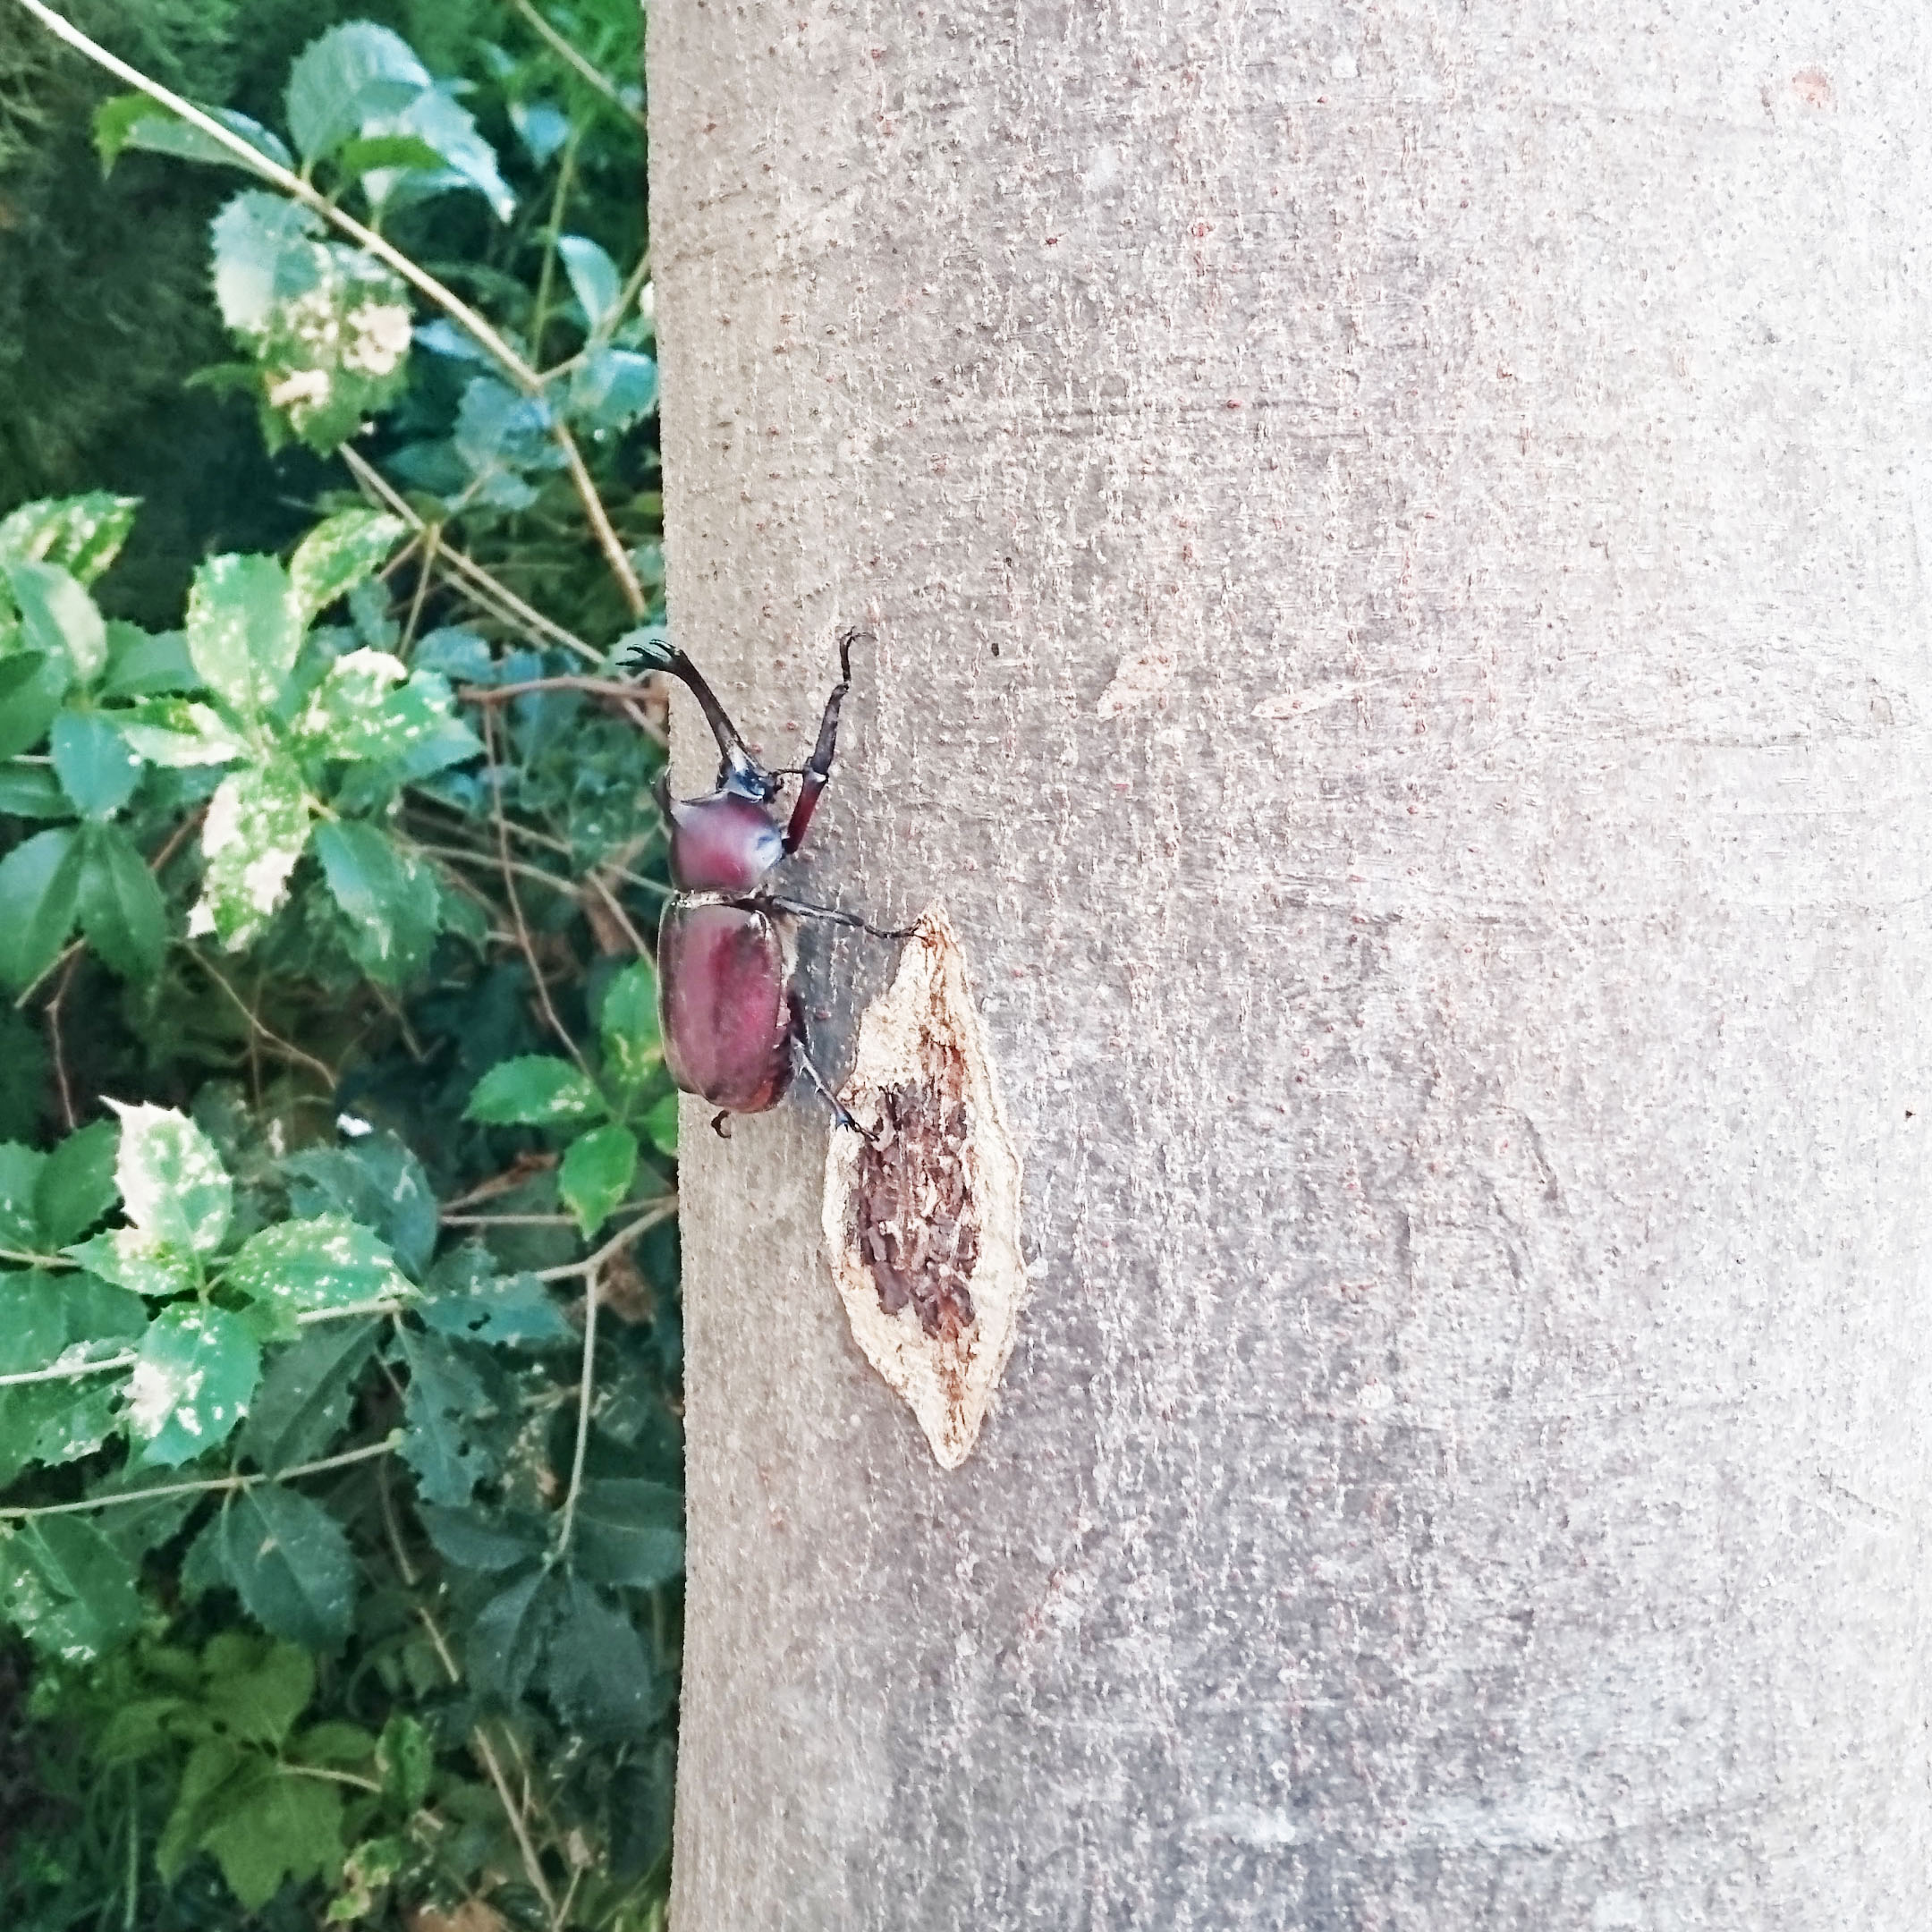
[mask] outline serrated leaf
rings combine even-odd
[[[42,1652],[72,1664],[100,1656],[140,1626],[141,1608],[131,1566],[93,1525],[76,1514],[32,1519],[0,1542],[0,1614]]]
[[[569,1125],[597,1118],[608,1112],[602,1097],[589,1079],[569,1062],[549,1055],[526,1055],[503,1061],[488,1070],[472,1092],[463,1117],[488,1124]]]
[[[317,1667],[308,1652],[292,1642],[264,1640],[246,1631],[219,1632],[203,1649],[201,1663],[205,1681],[204,1699],[208,1712],[237,1741],[278,1747],[287,1739],[315,1694]]]
[[[64,1252],[97,1279],[136,1295],[159,1299],[183,1293],[195,1286],[198,1275],[191,1253],[137,1229],[123,1228],[104,1232],[84,1242],[68,1246]]]
[[[353,1561],[343,1528],[325,1508],[298,1490],[275,1483],[261,1483],[239,1495],[225,1511],[221,1553],[225,1573],[249,1614],[271,1634],[315,1650],[329,1650],[346,1638],[352,1626],[356,1579]]]
[[[640,960],[620,972],[606,990],[598,1020],[605,1072],[623,1095],[633,1095],[662,1069],[662,1048],[657,974],[648,962]]]
[[[232,555],[212,558],[199,567],[191,591],[186,626],[186,648],[206,685],[245,719],[271,705],[297,659],[304,627],[286,572],[273,556]]]
[[[581,1580],[572,1580],[563,1593],[559,1613],[549,1632],[543,1685],[558,1713],[572,1728],[591,1737],[635,1739],[643,1736],[668,1713],[674,1690],[667,1676],[654,1670],[644,1643],[631,1622]]]
[[[547,1572],[539,1568],[509,1583],[483,1606],[471,1623],[465,1648],[468,1680],[480,1697],[504,1704],[513,1704],[521,1698],[540,1660],[546,1635],[560,1606],[562,1589]]]
[[[408,1296],[411,1290],[387,1250],[369,1230],[339,1215],[273,1224],[251,1237],[230,1262],[224,1280],[229,1289],[291,1315]]]
[[[193,1254],[210,1254],[219,1248],[227,1232],[233,1207],[233,1182],[213,1143],[196,1123],[180,1112],[148,1106],[109,1102],[121,1122],[114,1176],[131,1224],[156,1239]]]
[[[11,764],[0,766],[0,814],[38,819],[62,819],[73,816],[73,807],[50,769],[41,766]]]
[[[199,1831],[209,1816],[218,1814],[220,1801],[238,1789],[237,1773],[258,1777],[266,1767],[258,1754],[245,1753],[225,1739],[211,1735],[199,1740],[191,1752],[176,1790],[174,1808],[156,1845],[156,1864],[164,1880],[171,1885],[196,1848]]]
[[[64,567],[43,562],[14,562],[3,566],[21,617],[22,644],[28,651],[52,657],[64,656],[77,678],[89,681],[104,668],[106,661],[106,623],[87,589]]]
[[[138,500],[103,492],[94,492],[65,498],[40,500],[20,506],[0,521],[0,561],[42,561],[60,566],[83,584],[90,584],[111,564],[125,540],[139,506]]]
[[[380,1332],[379,1323],[347,1321],[318,1325],[273,1358],[251,1403],[250,1415],[237,1443],[237,1451],[270,1473],[318,1458],[327,1451],[345,1424],[360,1377],[372,1354]]]
[[[437,765],[481,751],[480,742],[453,718],[447,681],[430,672],[408,673],[399,659],[377,649],[358,649],[339,658],[308,701],[294,729],[324,755],[338,758],[408,761],[423,744],[454,733],[458,749]]]
[[[98,819],[112,816],[127,801],[140,778],[142,765],[108,719],[99,713],[64,710],[53,720],[50,746],[54,769],[66,794],[83,816]]]
[[[80,845],[73,827],[58,826],[33,835],[0,860],[0,980],[16,994],[37,979],[61,953],[77,916],[82,860]]]
[[[360,508],[339,513],[315,527],[299,544],[291,560],[288,573],[296,606],[305,623],[376,571],[408,529],[402,521],[387,513]]]
[[[123,979],[151,977],[158,971],[166,948],[168,919],[165,901],[151,871],[123,830],[114,824],[87,826],[83,838],[83,861],[78,897],[78,915],[82,934],[103,960]]]
[[[92,135],[105,171],[110,170],[120,154],[130,149],[150,151],[199,162],[250,169],[251,164],[204,131],[139,91],[110,97],[95,109]],[[292,168],[292,156],[276,135],[246,115],[224,108],[203,107],[199,111],[214,119],[269,162],[284,168]]]
[[[202,1830],[198,1843],[213,1855],[237,1902],[250,1913],[263,1908],[288,1881],[334,1877],[344,1855],[342,1791],[336,1784],[263,1763],[224,1788],[214,1820]]]
[[[242,1419],[259,1376],[260,1347],[241,1318],[218,1309],[176,1303],[163,1309],[144,1335],[127,1390],[127,1423],[131,1438],[145,1445],[141,1462],[174,1467],[220,1445]]]
[[[418,1513],[435,1548],[445,1560],[463,1569],[484,1574],[502,1572],[541,1556],[547,1545],[542,1523],[505,1521],[481,1511],[419,1504]]]
[[[372,1228],[387,1245],[405,1274],[417,1278],[428,1266],[437,1239],[440,1214],[435,1192],[419,1160],[394,1133],[377,1130],[337,1147],[305,1148],[283,1162],[293,1212],[307,1217],[335,1210]]]
[[[420,972],[429,959],[437,929],[440,902],[432,870],[422,862],[400,852],[386,834],[363,822],[338,820],[321,825],[315,834],[315,847],[332,894],[350,922],[347,941],[352,956],[373,979],[388,987],[401,987]]]
[[[42,1029],[7,1002],[0,1001],[0,1133],[15,1134],[34,1132],[38,1123],[49,1072],[49,1058]]]
[[[378,1741],[360,1725],[331,1719],[306,1728],[295,1741],[295,1750],[302,1762],[313,1765],[358,1766],[369,1763],[375,1754]]]
[[[108,714],[119,733],[145,760],[168,767],[178,768],[227,763],[250,753],[250,743],[206,703],[164,699]]]
[[[530,1274],[497,1277],[492,1258],[479,1243],[471,1243],[445,1258],[431,1273],[428,1285],[429,1297],[417,1309],[426,1325],[441,1334],[492,1346],[541,1350],[574,1346],[581,1340],[544,1284]]]
[[[103,1217],[120,1198],[114,1173],[120,1131],[113,1121],[98,1121],[67,1136],[48,1154],[34,1184],[33,1205],[44,1241],[57,1249],[77,1240]]]
[[[394,113],[431,86],[430,77],[406,42],[390,30],[364,20],[331,28],[303,49],[291,67],[285,100],[289,127],[303,159],[310,163],[329,154],[362,130],[377,115]]]
[[[320,225],[318,218],[304,208],[280,196],[258,191],[244,191],[232,199],[216,216],[211,228],[217,307],[228,328],[250,336],[267,328],[278,303],[301,291],[286,284],[300,275],[300,266]]]
[[[55,653],[25,652],[0,658],[0,758],[11,758],[37,745],[45,736],[74,679],[72,665],[64,650]]]
[[[682,1573],[684,1557],[683,1504],[681,1493],[666,1485],[638,1479],[604,1479],[584,1483],[574,1521],[573,1555],[578,1572],[601,1584],[650,1589],[666,1583]]]
[[[450,95],[434,88],[419,93],[400,110],[366,116],[361,127],[368,137],[399,136],[413,138],[432,150],[443,165],[435,173],[416,168],[368,169],[362,173],[362,187],[375,208],[422,199],[446,187],[470,187],[483,194],[500,221],[507,221],[515,212],[515,198],[502,177],[495,150],[478,131],[473,117]]]
[[[145,1314],[134,1299],[84,1276],[30,1271],[0,1277],[0,1374],[32,1373],[50,1367],[80,1369],[87,1361],[122,1352],[145,1325]],[[122,1384],[113,1374],[0,1386],[0,1483],[11,1482],[30,1462],[60,1462],[91,1452],[118,1423],[113,1409]]]
[[[616,266],[600,245],[586,237],[572,234],[560,236],[555,243],[572,290],[584,312],[587,326],[592,335],[599,334],[616,320],[622,292],[622,278]]]
[[[422,1724],[406,1713],[397,1712],[386,1723],[376,1750],[376,1763],[386,1799],[404,1816],[413,1813],[427,1799],[435,1766],[435,1749]]]
[[[572,417],[597,436],[627,428],[657,407],[659,389],[657,365],[650,355],[599,345],[593,347],[572,376],[569,407]]]
[[[300,772],[292,764],[278,759],[266,765],[246,767],[225,776],[212,797],[203,827],[202,844],[206,865],[202,897],[190,916],[189,934],[215,933],[230,951],[246,945],[258,936],[286,896],[287,881],[309,841],[311,812]]]
[[[200,681],[187,650],[184,634],[178,631],[150,633],[123,621],[110,619],[106,623],[108,660],[100,687],[105,696],[130,699],[187,692],[199,688]]]
[[[640,1150],[635,1136],[623,1125],[611,1124],[591,1130],[572,1141],[564,1157],[559,1174],[559,1191],[564,1201],[577,1218],[580,1232],[588,1240],[626,1197],[635,1174]]]
[[[393,133],[352,140],[344,144],[335,158],[343,179],[353,180],[371,173],[388,170],[419,170],[435,172],[445,169],[444,157],[418,135]]]
[[[47,1156],[18,1142],[0,1143],[0,1245],[20,1250],[37,1250],[41,1236],[36,1200],[36,1193]]]
[[[419,1493],[425,1502],[453,1506],[467,1505],[478,1482],[496,1478],[515,1427],[514,1387],[485,1352],[434,1335],[419,1335],[405,1330],[401,1340],[411,1378],[405,1402],[406,1435],[398,1453],[416,1473]]]

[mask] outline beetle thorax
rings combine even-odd
[[[784,855],[784,837],[763,805],[736,792],[722,790],[698,798],[670,801],[670,861],[674,882],[681,890],[734,892],[752,890]]]

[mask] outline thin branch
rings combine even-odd
[[[440,1217],[440,1224],[446,1226],[577,1226],[576,1216],[566,1214],[531,1214],[469,1215],[445,1213]]]
[[[524,1156],[510,1169],[489,1177],[463,1193],[444,1203],[445,1209],[457,1209],[510,1191],[525,1184],[538,1174],[554,1169],[559,1163],[555,1155]]]
[[[385,1790],[381,1784],[359,1775],[336,1769],[283,1760],[278,1768],[287,1774],[335,1783],[366,1792],[379,1794]]]
[[[139,1359],[133,1352],[124,1352],[119,1354],[80,1364],[51,1367],[33,1371],[10,1373],[0,1377],[0,1388],[62,1380],[74,1380],[132,1366]]]
[[[461,686],[456,694],[462,701],[485,705],[500,703],[532,692],[549,691],[570,691],[636,705],[643,692],[638,685],[615,680],[564,675],[533,679],[498,686]]]
[[[428,588],[434,571],[442,534],[442,524],[430,524],[420,534],[423,554],[407,618],[399,638],[398,655],[406,655],[413,642]]]
[[[0,1508],[0,1520],[20,1521],[52,1515],[74,1513],[182,1495],[242,1491],[268,1481],[277,1482],[344,1467],[391,1454],[402,1439],[402,1432],[396,1429],[380,1442],[335,1455],[270,1473],[244,1474],[151,1487],[64,1504]]]
[[[518,897],[513,875],[518,864],[510,859],[502,797],[501,769],[498,764],[493,712],[484,711],[485,734],[491,783],[492,814],[497,835],[500,864],[507,899],[520,947],[531,973],[540,1006],[551,1028],[564,1046],[572,1062],[588,1076],[589,1070],[578,1045],[557,1016]]]
[[[78,1268],[80,1264],[66,1257],[44,1255],[34,1251],[0,1249],[0,1261],[31,1267],[64,1270]]]
[[[45,1010],[44,1018],[48,1035],[64,1130],[71,1134],[78,1124],[66,1063],[61,1021],[63,1008],[80,962],[80,950],[78,943],[67,950],[57,986]]]
[[[594,1390],[595,1352],[599,1301],[599,1275],[594,1263],[585,1270],[585,1313],[579,1387],[575,1440],[570,1483],[561,1512],[557,1549],[567,1554],[570,1547],[574,1519],[583,1481]]]
[[[253,1036],[292,1063],[311,1070],[324,1080],[332,1095],[340,1082],[337,1075],[318,1059],[269,1030],[219,970],[195,947],[184,945],[183,950],[233,1002],[248,1021]]]
[[[488,854],[459,848],[430,844],[412,839],[409,842],[413,850],[436,858],[495,872],[503,869],[504,861]],[[509,860],[509,869],[518,876],[536,881],[565,896],[575,897],[577,888],[569,878],[518,860]]]
[[[652,957],[644,941],[614,894],[610,889],[597,870],[594,869],[587,875],[588,880],[631,945],[637,956],[647,960]]]
[[[575,155],[581,130],[573,124],[563,148],[551,201],[550,218],[544,231],[545,246],[533,306],[530,331],[532,357],[540,365],[543,361],[543,343],[547,325],[564,215],[575,170]],[[545,370],[547,380],[554,372]]]
[[[560,418],[554,422],[553,435],[565,458],[566,464],[586,514],[633,618],[642,617],[648,604],[634,568],[616,532],[573,436]]]
[[[677,1198],[674,1194],[661,1199],[582,1261],[535,1272],[534,1278],[542,1282],[587,1276],[594,1280],[597,1270],[648,1229],[671,1217],[676,1212]]]
[[[529,0],[513,0],[517,12],[527,20],[541,38],[589,85],[640,129],[647,125],[645,114],[624,100],[614,83],[547,21]]]

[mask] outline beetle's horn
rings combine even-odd
[[[734,781],[767,799],[775,792],[779,784],[751,755],[738,730],[700,673],[682,650],[657,639],[644,638],[634,646],[630,662],[640,670],[660,670],[684,683],[699,705],[717,741],[722,761],[721,782]]]

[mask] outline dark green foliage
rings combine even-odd
[[[552,0],[550,13],[618,89],[592,88],[498,0],[418,0],[353,10],[277,0],[82,0],[72,16],[268,153],[293,151],[541,366],[564,365],[541,397],[373,259],[145,99],[125,103],[16,11],[0,9],[0,1923],[13,1932],[293,1932],[335,1923],[402,1932],[428,1909],[484,1900],[498,1923],[626,1932],[663,1924],[683,1551],[673,1097],[641,942],[664,894],[657,744],[629,716],[576,690],[487,703],[492,685],[603,671],[627,630],[657,623],[656,366],[640,286],[642,155],[631,0]],[[567,422],[645,587],[645,610],[609,575],[555,441]],[[406,494],[406,517],[355,493],[343,445]],[[249,409],[182,384],[220,361]]]

